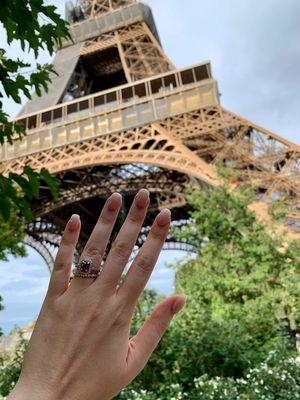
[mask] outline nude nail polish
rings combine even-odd
[[[171,219],[171,211],[168,209],[163,209],[159,214],[157,218],[157,224],[161,227],[163,227],[169,224]]]
[[[80,216],[77,214],[73,214],[70,219],[68,225],[68,229],[70,232],[74,232],[79,228],[80,224]]]
[[[149,202],[149,193],[147,189],[141,189],[137,194],[135,198],[136,206],[141,209],[142,209],[146,208]]]

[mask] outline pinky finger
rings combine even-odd
[[[186,302],[186,296],[182,295],[177,296],[172,296],[156,306],[153,312],[147,320],[136,336],[131,339],[127,361],[129,371],[132,376],[132,379],[143,369],[149,358],[157,346],[163,335],[168,328],[175,314],[177,314],[184,306]]]
[[[78,239],[80,231],[81,224],[79,215],[75,214],[70,218],[67,224],[63,234],[58,252],[55,260],[54,267],[52,272],[48,289],[48,296],[58,296],[64,293],[67,289],[69,285],[70,273],[75,249]]]

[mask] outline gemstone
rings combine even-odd
[[[89,273],[90,270],[92,266],[92,261],[90,260],[82,260],[80,264],[80,269],[82,273]]]

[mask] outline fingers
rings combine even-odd
[[[53,271],[50,280],[48,291],[48,295],[60,295],[64,293],[67,289],[69,284],[70,273],[75,249],[78,239],[80,231],[81,224],[79,215],[74,214],[72,216],[67,224],[63,234],[58,252],[56,258]]]
[[[101,262],[104,254],[111,234],[122,204],[122,198],[120,194],[114,193],[109,197],[104,206],[92,233],[81,255],[80,259],[88,258],[92,260],[94,269],[100,269]],[[90,285],[92,278],[75,278],[72,281],[70,286],[71,290],[79,288],[81,289]]]
[[[157,216],[154,222],[146,241],[141,248],[138,254],[132,264],[121,286],[118,291],[118,295],[124,298],[124,300],[128,305],[128,311],[131,312],[135,306],[138,299],[150,277],[166,239],[170,225],[171,218],[171,214],[170,210],[165,209]]]
[[[169,326],[173,317],[183,308],[186,302],[186,296],[182,295],[177,296],[172,296],[158,305],[137,334],[136,336],[131,339],[129,349],[128,357],[127,359],[128,367],[132,376],[136,376],[144,367],[152,353],[157,346],[163,335]]]
[[[124,223],[114,243],[105,263],[103,271],[99,280],[95,282],[95,285],[109,288],[110,290],[115,291],[119,280],[131,254],[138,237],[145,218],[149,203],[149,192],[142,188],[135,197],[135,198]]]

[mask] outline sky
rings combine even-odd
[[[180,0],[149,0],[145,2],[152,8],[164,50],[178,67],[183,67],[207,60],[211,61],[214,78],[218,81],[222,106],[300,145],[300,0],[294,0],[191,0],[184,2]],[[27,259],[10,259],[8,263],[0,263],[0,290],[6,309],[0,313],[0,325],[6,333],[15,324],[25,326],[37,316],[47,288],[49,276],[43,261],[34,251],[29,249]],[[173,262],[174,258],[180,257],[179,253],[165,252],[160,259],[150,284],[154,288],[163,293],[168,294],[172,292],[174,272],[164,266],[166,262]],[[14,43],[9,49],[9,56],[20,56],[34,65],[35,61],[32,54],[24,55]],[[14,117],[21,107],[4,98],[4,107],[10,116]],[[64,11],[64,0],[47,0],[47,3],[56,5],[62,14]],[[38,61],[47,63],[51,58],[44,51]],[[0,26],[0,47],[4,47],[4,34]]]
[[[16,326],[27,327],[29,323],[36,320],[47,290],[49,279],[49,273],[41,256],[32,249],[27,247],[28,256],[24,259],[9,257],[9,262],[0,262],[0,291],[5,309],[0,312],[0,327],[5,334]],[[183,258],[182,253],[173,251],[164,251],[160,257],[150,281],[147,287],[157,290],[160,294],[169,295],[173,292],[173,282],[174,270],[166,267],[166,264]]]

